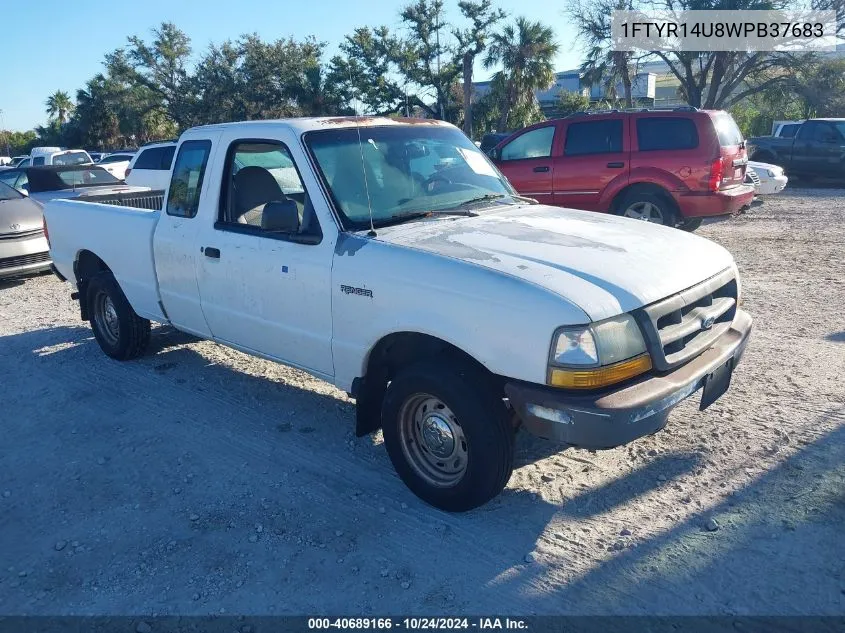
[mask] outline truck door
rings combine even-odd
[[[211,334],[202,311],[196,276],[197,263],[201,255],[197,243],[200,221],[197,217],[200,199],[206,199],[209,186],[206,170],[213,151],[213,143],[217,137],[210,136],[202,139],[186,140],[180,144],[172,172],[171,180],[153,241],[154,257],[161,301],[171,323],[178,328],[202,337],[210,338]]]
[[[309,193],[318,191],[314,181],[306,188],[289,147],[296,146],[296,138],[290,138],[288,144],[274,139],[238,138],[234,131],[225,137],[220,151],[225,153],[215,190],[203,202],[204,219],[198,251],[197,281],[204,315],[214,339],[248,351],[306,369],[329,378],[333,376],[331,341],[332,330],[330,289],[334,239],[323,236]]]
[[[818,169],[816,153],[816,147],[817,143],[814,139],[819,123],[816,121],[809,121],[802,124],[799,129],[792,144],[791,153],[788,163],[784,165],[790,172],[809,175],[818,175]]]
[[[816,168],[818,175],[832,177],[841,177],[843,169],[843,162],[845,155],[845,140],[835,125],[831,122],[823,121],[816,124],[813,137],[813,156],[808,158]]]
[[[571,120],[566,123],[563,132],[564,138],[559,152],[554,161],[554,205],[589,210],[599,210],[600,197],[609,184],[617,178],[627,179],[630,169],[630,149],[628,145],[628,135],[625,129],[626,119],[622,114],[591,117],[587,120]]]

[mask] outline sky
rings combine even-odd
[[[89,3],[46,0],[36,3],[0,0],[3,5],[2,22],[14,27],[3,29],[3,56],[0,89],[0,129],[25,130],[44,123],[46,119],[44,103],[48,95],[57,90],[67,91],[71,96],[102,68],[104,54],[125,45],[127,36],[135,34],[149,39],[151,29],[164,21],[171,21],[190,36],[195,55],[205,50],[209,44],[237,38],[240,34],[256,32],[265,40],[313,35],[327,43],[327,58],[337,50],[338,43],[356,27],[382,25],[397,28],[399,9],[409,2],[402,0],[251,0],[124,0]],[[577,66],[581,56],[563,10],[563,3],[519,0],[498,0],[497,5],[514,16],[522,15],[554,27],[560,47],[556,68],[562,71]],[[453,23],[460,19],[456,0],[446,0],[447,18]],[[476,80],[488,79],[491,73],[478,68]],[[34,5],[44,19],[33,19]]]

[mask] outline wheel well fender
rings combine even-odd
[[[621,210],[621,206],[626,198],[632,194],[641,193],[646,193],[658,196],[665,200],[677,214],[678,212],[678,206],[669,190],[662,185],[651,182],[639,182],[630,184],[618,192],[610,202],[609,209],[612,213],[617,213]]]
[[[87,303],[85,299],[87,291],[87,285],[91,278],[102,272],[111,272],[110,268],[102,259],[92,252],[88,250],[81,250],[75,259],[73,268],[77,286],[81,317],[83,321],[89,319]]]
[[[446,363],[463,362],[475,367],[495,381],[501,379],[493,374],[481,363],[469,354],[454,345],[434,336],[415,332],[404,331],[392,333],[383,337],[373,345],[365,361],[365,374],[352,382],[352,394],[356,399],[356,435],[361,437],[381,428],[381,407],[385,392],[390,381],[402,368],[421,360],[442,357]]]

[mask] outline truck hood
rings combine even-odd
[[[477,217],[436,216],[422,221],[378,229],[378,240],[390,244],[425,251],[460,260],[513,276],[542,287],[576,304],[594,321],[614,316],[649,304],[690,287],[733,265],[733,258],[727,250],[713,242],[681,230],[605,214],[539,205],[527,205],[481,211]]]

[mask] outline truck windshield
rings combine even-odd
[[[305,135],[305,141],[332,196],[346,228],[354,230],[368,228],[371,207],[373,222],[377,226],[420,218],[421,214],[443,212],[464,207],[477,201],[492,200],[512,202],[516,193],[490,162],[466,136],[455,128],[430,125],[398,125],[378,127],[361,126],[360,131],[354,127],[312,132]]]

